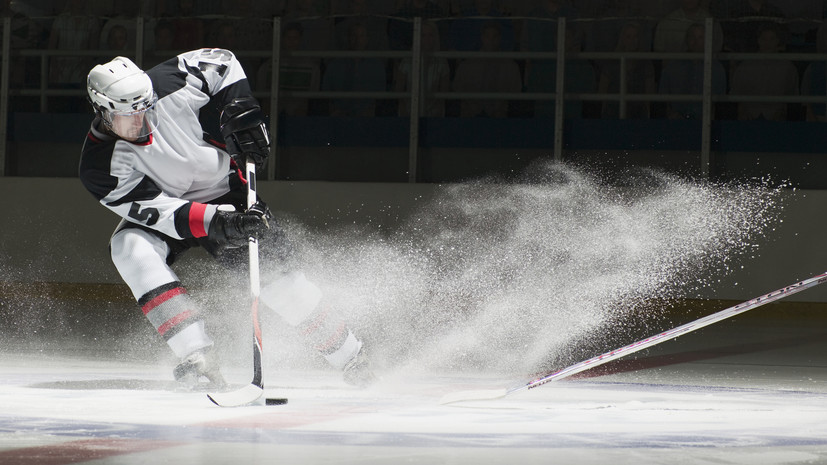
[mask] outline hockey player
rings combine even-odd
[[[268,133],[242,67],[232,52],[221,49],[203,49],[183,53],[144,72],[127,58],[118,57],[89,71],[86,91],[96,114],[82,149],[79,173],[82,183],[100,203],[123,218],[109,241],[112,261],[148,319],[181,362],[173,371],[176,379],[192,386],[205,376],[213,388],[225,385],[198,307],[171,267],[178,255],[192,247],[202,247],[219,261],[227,265],[246,263],[246,245],[250,236],[260,239],[263,260],[274,260],[283,255],[287,242],[262,201],[246,210],[246,182],[242,170],[248,156],[261,165],[269,155]],[[360,342],[348,328],[328,312],[320,290],[299,271],[283,273],[261,290],[261,302],[303,333],[332,365],[343,370],[345,381],[362,387],[374,380]]]

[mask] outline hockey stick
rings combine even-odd
[[[440,404],[446,404],[463,401],[497,399],[525,390],[532,389],[552,381],[557,381],[619,358],[672,339],[774,301],[781,299],[827,281],[827,272],[788,286],[699,319],[600,355],[520,385],[510,388],[490,390],[464,391],[449,394],[440,399]]]
[[[250,285],[252,302],[251,307],[254,340],[253,349],[253,378],[252,383],[234,391],[208,394],[208,398],[217,405],[224,407],[234,407],[249,404],[259,399],[263,394],[262,369],[262,338],[258,310],[260,290],[258,240],[252,236],[249,241],[249,265]],[[247,203],[247,209],[256,203],[256,166],[252,159],[248,158],[246,165],[246,176],[248,188]]]

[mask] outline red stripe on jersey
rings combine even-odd
[[[189,214],[189,227],[193,237],[197,238],[207,236],[207,232],[204,225],[204,218],[207,205],[201,203],[193,202],[190,207]]]
[[[190,317],[195,313],[191,310],[188,310],[181,313],[170,319],[163,324],[158,327],[157,332],[162,336],[173,327],[178,324]]]
[[[160,305],[174,297],[180,295],[185,294],[186,290],[182,287],[177,287],[165,292],[154,298],[142,306],[142,310],[145,315],[147,314],[155,308]]]

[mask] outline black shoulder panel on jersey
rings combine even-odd
[[[211,97],[209,102],[206,106],[202,108],[199,114],[199,121],[204,131],[210,137],[205,137],[205,140],[211,139],[217,141],[223,141],[224,139],[219,129],[221,112],[226,104],[230,103],[235,98],[252,96],[252,92],[249,83],[247,79],[242,79],[226,87]]]
[[[158,186],[152,179],[145,175],[143,178],[134,189],[124,196],[117,200],[107,203],[108,206],[117,206],[132,202],[154,199],[163,192],[161,190]]]
[[[179,69],[178,65],[179,61],[177,56],[157,65],[146,72],[152,82],[154,89],[160,98],[173,93],[186,86],[186,72]]]
[[[229,85],[216,94],[214,98],[217,102],[218,107],[222,109],[236,98],[252,97],[252,91],[248,80],[244,78]]]
[[[82,149],[82,153],[79,165],[79,177],[82,183],[89,192],[98,200],[100,200],[110,193],[117,185],[118,179],[110,174],[110,166],[116,140],[115,139],[104,141],[99,140],[93,136],[90,132],[87,136]]]

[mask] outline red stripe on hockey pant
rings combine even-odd
[[[336,330],[334,334],[324,343],[315,347],[316,350],[325,354],[332,353],[339,349],[344,341],[343,335],[346,333],[347,329],[346,325],[343,322]]]
[[[324,308],[303,330],[303,335],[308,336],[316,331],[327,321],[328,313],[328,308]]]
[[[193,202],[190,207],[189,214],[189,228],[194,237],[198,238],[207,236],[207,232],[204,225],[204,218],[207,205],[201,203]]]
[[[194,315],[194,312],[191,310],[187,310],[166,321],[165,323],[159,326],[157,330],[162,337],[165,333],[178,324]]]
[[[144,305],[142,306],[142,310],[145,316],[146,315],[155,308],[174,297],[179,295],[186,294],[186,290],[182,287],[176,287],[176,288],[169,290],[152,299]]]

